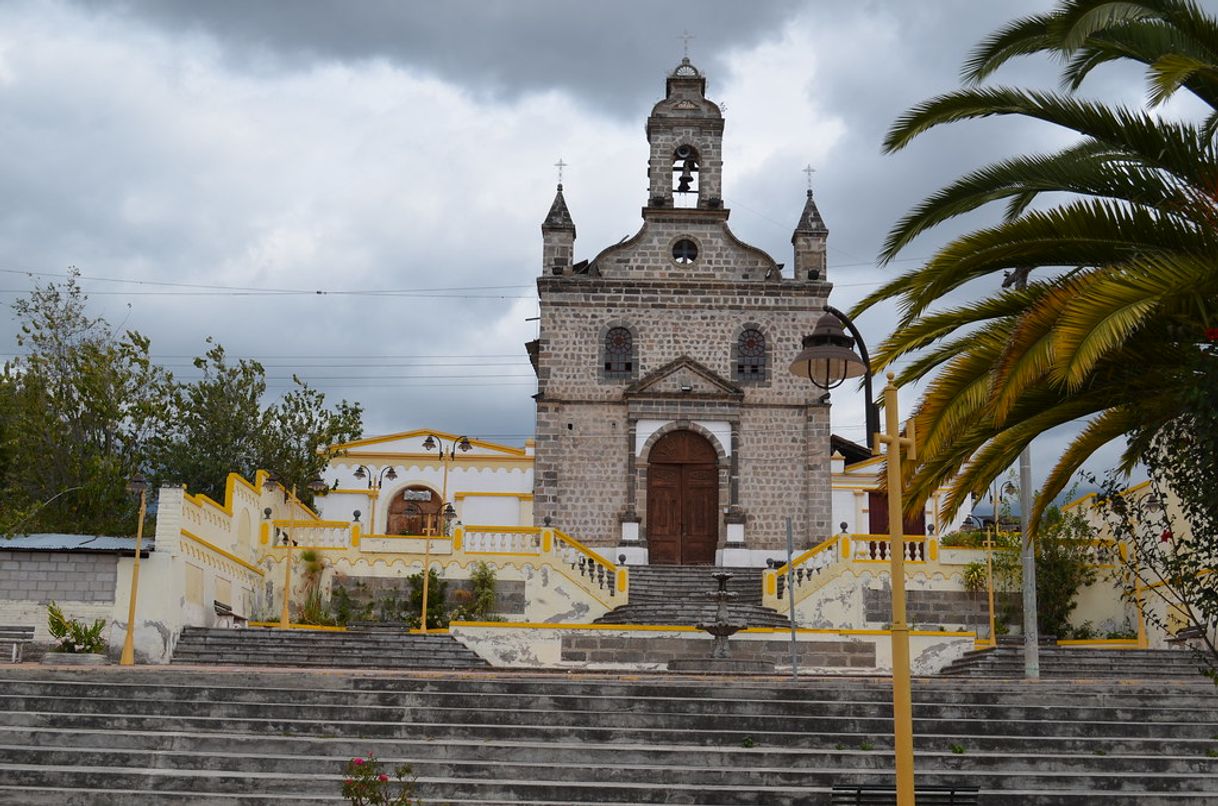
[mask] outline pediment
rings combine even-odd
[[[323,452],[351,457],[372,456],[383,454],[428,454],[425,443],[429,435],[449,445],[460,439],[460,436],[437,430],[420,429],[394,434],[375,436],[329,446]],[[469,437],[470,450],[461,454],[470,457],[482,457],[487,458],[524,456],[526,452],[522,449],[498,444]]]
[[[710,397],[739,399],[743,397],[742,389],[690,357],[682,356],[645,376],[629,386],[624,393],[624,397],[634,397],[647,395],[666,396]]]

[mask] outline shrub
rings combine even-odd
[[[988,572],[985,562],[975,561],[966,565],[963,572],[963,585],[966,591],[975,593],[983,591],[987,589]]]
[[[457,592],[463,601],[458,601],[458,606],[451,615],[451,620],[464,621],[499,621],[503,619],[495,613],[496,597],[496,571],[484,562],[479,562],[474,566],[471,576],[472,593],[461,591]]]
[[[374,755],[367,758],[354,758],[346,764],[341,791],[342,796],[357,806],[421,806],[421,802],[413,797],[415,782],[410,765],[400,765],[393,770],[392,776],[383,770],[383,765]]]
[[[65,653],[104,653],[107,645],[100,635],[105,625],[104,619],[98,619],[90,626],[85,626],[82,622],[66,617],[55,601],[48,604],[48,631],[59,642],[54,651]]]
[[[445,607],[448,582],[439,576],[435,570],[430,570],[428,583],[427,622],[428,629],[447,627],[449,620]],[[421,572],[409,577],[410,590],[405,620],[412,627],[420,627],[423,596],[423,578]]]

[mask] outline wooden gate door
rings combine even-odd
[[[650,451],[648,462],[648,509],[647,532],[650,564],[713,565],[718,539],[718,509],[719,489],[717,457],[713,448],[706,439],[691,431],[675,431],[661,438]]]

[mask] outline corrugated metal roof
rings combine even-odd
[[[47,533],[39,534],[17,535],[7,539],[0,537],[0,550],[47,551],[56,551],[98,553],[113,553],[134,554],[135,537]],[[142,556],[155,549],[154,542],[146,537],[140,550]]]

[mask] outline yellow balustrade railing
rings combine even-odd
[[[791,562],[763,572],[763,596],[768,599],[781,600],[786,594],[786,584],[789,571],[794,588],[797,602],[812,591],[806,587],[824,570],[838,563],[841,558],[843,538],[839,536],[832,536],[816,546],[792,558]]]
[[[616,566],[601,555],[558,529],[544,529],[542,535],[542,551],[553,555],[566,564],[592,587],[599,591],[607,593],[610,598],[615,598],[620,594],[628,594],[628,573],[626,568]]]
[[[889,535],[863,534],[848,534],[850,545],[848,559],[853,562],[890,562],[892,541]],[[904,537],[905,562],[922,563],[937,559],[937,542],[920,535]]]

